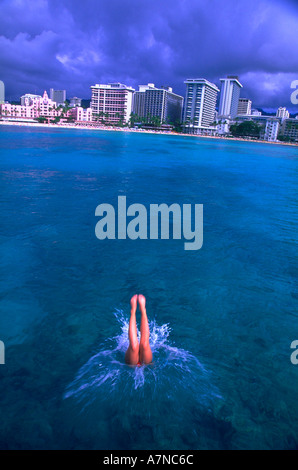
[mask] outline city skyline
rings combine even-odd
[[[298,22],[298,3],[290,0],[254,0],[248,5],[243,2],[211,0],[207,2],[199,0],[193,6],[181,0],[160,3],[144,0],[141,4],[135,0],[125,2],[118,0],[102,1],[87,0],[83,5],[76,0],[37,0],[33,3],[27,0],[0,0],[2,16],[0,43],[0,77],[6,84],[6,100],[17,100],[24,93],[42,94],[45,89],[67,89],[67,97],[78,96],[84,99],[91,99],[90,86],[96,83],[122,82],[137,89],[139,84],[152,82],[162,86],[171,86],[178,95],[185,95],[184,81],[189,78],[204,78],[220,87],[220,79],[232,75],[238,75],[243,87],[240,97],[252,99],[253,106],[271,112],[284,105],[293,113],[297,113],[297,107],[291,103],[291,83],[298,78],[298,38],[296,33]]]
[[[24,101],[27,96],[36,97],[42,97],[46,92],[52,100],[55,93],[59,96],[63,94],[64,98],[63,100],[56,100],[58,105],[67,102],[72,106],[74,106],[72,102],[76,101],[77,102],[76,106],[81,106],[81,101],[85,101],[85,108],[89,100],[89,106],[91,106],[94,86],[95,87],[100,85],[92,85],[90,87],[91,93],[89,97],[83,97],[71,96],[68,94],[66,89],[60,90],[55,90],[51,87],[49,92],[43,87],[39,88],[44,91],[37,94],[36,89],[32,95],[32,93],[24,92],[22,96],[18,96],[14,99],[6,95],[4,82],[0,80],[0,86],[2,83],[2,93],[5,100],[3,103],[15,103],[19,102],[20,105],[24,105]],[[288,108],[284,106],[273,107],[268,110],[257,106],[253,106],[252,100],[247,97],[240,96],[237,100],[237,112],[234,117],[244,114],[252,115],[263,114],[269,117],[276,114],[281,109],[285,110],[288,115],[288,118],[298,116],[298,107],[294,105],[294,106]],[[150,83],[147,85],[138,85],[139,90],[135,89],[129,85],[124,84],[122,85],[133,90],[134,101],[139,93],[144,88],[152,87],[157,90],[166,89],[172,90],[172,87],[162,85],[156,88],[154,83]],[[225,87],[222,85],[231,78],[231,76],[226,78],[220,79],[220,83],[218,91],[218,95],[216,101],[216,110],[220,112],[222,97],[225,92]],[[211,83],[207,79],[203,78],[198,79],[194,78],[189,78],[184,81],[185,89],[184,94],[179,95],[175,93],[173,94],[187,101],[188,88],[187,83],[194,81],[203,81]],[[242,90],[243,86],[244,85],[240,84],[238,76],[233,76],[240,85]],[[104,87],[110,87],[111,83],[101,84]],[[247,111],[242,113],[240,106]],[[222,115],[221,118],[225,117],[231,119],[231,116],[226,116]],[[293,84],[291,90],[291,96],[293,93]],[[136,112],[136,108],[134,104],[134,113]],[[114,82],[114,84],[120,84],[120,82]],[[216,87],[215,83],[211,84]],[[239,105],[241,101],[243,105]],[[185,115],[183,111],[181,115]]]

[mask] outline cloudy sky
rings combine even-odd
[[[291,105],[291,83],[298,78],[298,0],[39,0],[0,0],[0,77],[5,83],[7,100],[17,100],[24,92],[40,93],[51,88],[67,90],[67,97],[77,96],[90,99],[90,85],[118,81],[137,88],[139,84],[154,82],[157,86],[171,85],[176,93],[184,95],[186,78],[205,78],[219,85],[219,79],[229,74],[238,75],[244,87],[241,96],[253,99],[253,106],[271,110],[285,105],[293,112],[298,112],[298,106]]]

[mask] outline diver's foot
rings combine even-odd
[[[146,298],[142,295],[138,295],[138,299],[139,305],[141,310],[144,310],[146,307]]]
[[[138,295],[134,295],[131,299],[130,303],[131,305],[131,309],[134,310],[135,313],[137,308]]]

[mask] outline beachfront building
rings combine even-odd
[[[216,125],[216,127],[217,135],[221,136],[225,136],[230,133],[230,121],[226,120],[222,120],[224,121],[218,121]]]
[[[233,119],[237,116],[238,110],[238,105],[240,97],[240,92],[243,87],[239,80],[238,76],[229,76],[225,79],[220,79],[221,83],[220,101],[219,108],[219,117],[224,118]]]
[[[91,86],[92,94],[91,100],[92,118],[94,120],[101,119],[110,124],[114,125],[120,123],[128,123],[132,111],[133,97],[134,89],[123,84],[119,83],[112,83],[108,84],[96,84],[95,86]]]
[[[33,120],[36,116],[36,110],[31,106],[13,105],[9,103],[3,103],[5,104],[0,104],[0,115],[2,120],[15,120],[19,119],[24,120]]]
[[[286,107],[282,107],[278,108],[278,109],[276,113],[276,117],[279,118],[283,119],[282,120],[282,121],[286,119],[288,119],[290,118],[290,114],[288,110],[287,111]]]
[[[246,121],[253,121],[259,124],[264,126],[265,129],[266,121],[271,118],[273,119],[277,119],[277,118],[270,116],[255,114],[257,115],[247,115],[237,116],[234,121],[236,123],[240,123]]]
[[[259,125],[263,128],[263,134],[264,134],[267,122],[267,121],[271,119],[280,121],[281,120],[274,117],[262,115],[251,115],[243,116],[245,115],[241,116],[237,116],[234,121],[237,124],[239,124],[246,121],[252,121]]]
[[[140,117],[144,117],[145,115],[145,92],[150,89],[156,89],[154,84],[153,83],[149,83],[146,85],[139,85],[139,90],[134,92],[133,99],[133,105],[132,112],[138,116]]]
[[[219,90],[214,84],[204,79],[188,79],[184,82],[186,85],[186,93],[184,109],[183,124],[185,133],[202,134],[214,133],[214,128],[209,128],[214,122],[216,103]]]
[[[295,142],[298,142],[298,125],[297,116],[296,119],[287,119],[283,120],[280,131],[281,136]]]
[[[45,91],[42,97],[38,96],[34,98],[30,98],[26,97],[24,100],[25,105],[14,105],[7,103],[0,105],[0,113],[2,118],[23,119],[36,119],[40,117],[50,118],[54,118],[62,115],[63,111],[61,108],[57,107],[57,104],[51,100],[48,96],[47,92]],[[65,115],[66,116],[70,115],[68,111]]]
[[[54,102],[56,102],[58,106],[60,105],[64,105],[66,100],[66,90],[54,90],[52,87],[50,90],[50,99]]]
[[[85,109],[81,107],[77,106],[75,107],[73,107],[70,111],[70,115],[76,120],[74,121],[85,122],[91,122],[92,120],[92,109],[90,108]]]
[[[42,97],[34,99],[32,103],[33,109],[34,109],[36,113],[36,117],[56,117],[61,115],[62,114],[62,110],[58,107],[58,103],[49,98],[47,92],[45,91]]]
[[[239,98],[238,105],[237,115],[251,115],[252,113],[252,101],[248,99],[244,98]]]
[[[267,119],[265,129],[264,140],[271,142],[276,142],[278,137],[279,130],[280,124],[280,120],[276,118],[271,118],[273,119]]]
[[[21,96],[20,100],[21,102],[21,106],[31,106],[34,100],[37,99],[41,99],[42,97],[41,95],[31,94],[26,94],[22,96]]]
[[[140,85],[139,90],[134,93],[133,109],[133,113],[142,118],[148,118],[148,122],[152,118],[158,118],[161,123],[173,123],[171,124],[181,123],[183,104],[183,97],[174,93],[171,87],[166,87],[156,88],[152,82],[147,85]]]
[[[5,86],[3,81],[1,79],[0,82],[0,104],[4,104],[5,102]]]

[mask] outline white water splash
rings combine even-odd
[[[169,341],[170,329],[168,324],[159,325],[154,321],[149,322],[150,332],[150,344],[153,355],[153,363],[139,367],[126,365],[124,361],[124,356],[129,344],[128,336],[129,320],[125,318],[122,311],[117,310],[115,316],[121,328],[121,334],[107,340],[109,347],[100,351],[89,359],[86,364],[82,366],[72,383],[68,386],[64,395],[65,399],[72,397],[79,401],[84,402],[84,406],[88,405],[98,398],[111,400],[115,397],[124,396],[131,396],[138,391],[144,394],[149,391],[151,398],[157,397],[166,390],[169,397],[177,387],[200,396],[201,403],[205,398],[209,400],[211,396],[219,396],[211,385],[208,372],[195,356],[185,350],[171,345]]]

